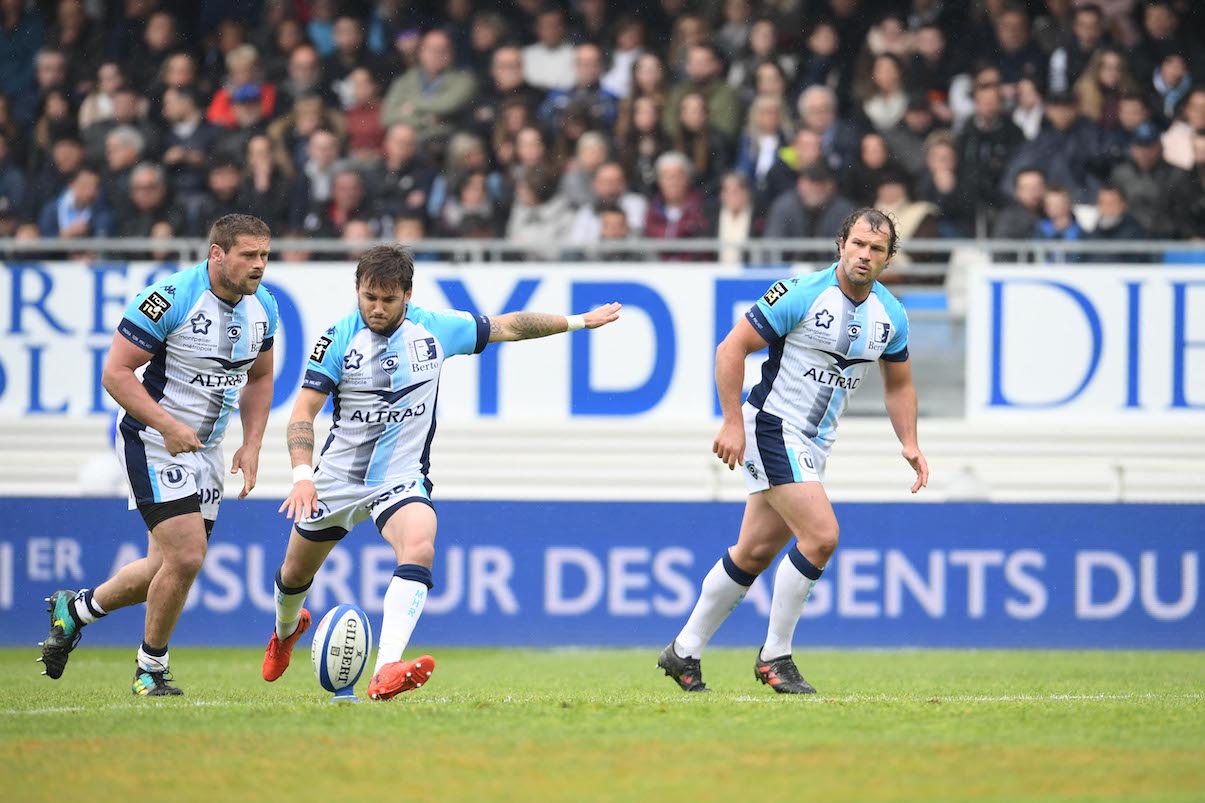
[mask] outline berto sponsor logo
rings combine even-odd
[[[434,370],[437,366],[436,360],[438,356],[434,337],[416,339],[409,344],[412,358],[411,371],[416,372]]]
[[[432,337],[416,339],[410,345],[411,350],[414,362],[427,362],[435,359],[437,355],[436,348],[436,340]]]

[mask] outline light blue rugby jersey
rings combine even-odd
[[[345,481],[374,485],[428,473],[430,448],[435,433],[438,386],[442,365],[449,356],[480,353],[489,341],[489,318],[460,311],[431,312],[410,303],[404,321],[389,337],[369,330],[358,310],[336,323],[314,344],[303,386],[333,395],[334,413],[330,434],[321,451],[319,466],[323,473]]]
[[[277,326],[278,312],[276,301],[262,284],[253,296],[244,296],[233,306],[212,293],[207,262],[168,276],[140,292],[129,305],[117,330],[134,344],[154,355],[142,371],[142,384],[153,399],[178,420],[195,430],[201,443],[207,447],[220,444],[252,364],[261,352],[271,350]],[[130,431],[146,431],[144,436],[162,442],[161,435],[125,412],[120,425]]]
[[[745,316],[769,345],[769,356],[762,367],[762,379],[750,392],[747,402],[792,424],[826,451],[835,439],[837,421],[870,365],[881,359],[900,362],[908,359],[908,319],[902,304],[881,284],[876,281],[868,298],[859,304],[849,299],[839,287],[836,262],[828,270],[776,282]]]

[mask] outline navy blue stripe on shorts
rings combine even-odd
[[[759,410],[755,417],[755,436],[763,467],[770,485],[782,485],[792,483],[796,481],[783,436],[782,420],[776,416]]]

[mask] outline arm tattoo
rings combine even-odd
[[[491,339],[495,339],[499,335],[503,334],[503,328],[497,317],[490,317],[490,335]]]
[[[287,427],[286,433],[288,450],[292,453],[296,449],[304,450],[312,454],[314,443],[314,434],[312,422],[299,421],[290,423]]]
[[[524,312],[515,312],[513,316],[511,328],[519,340],[543,337],[560,333],[565,331],[565,325],[563,316],[542,313]]]

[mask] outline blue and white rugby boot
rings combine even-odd
[[[132,687],[133,694],[146,697],[161,696],[178,696],[184,694],[183,690],[168,683],[173,679],[169,670],[158,672],[149,671],[136,664],[136,670],[134,676]]]
[[[82,635],[83,623],[76,617],[71,604],[78,592],[67,590],[59,590],[47,599],[51,628],[45,641],[41,642],[42,654],[39,659],[45,666],[43,674],[55,680],[61,677],[65,668],[69,655],[79,642]]]

